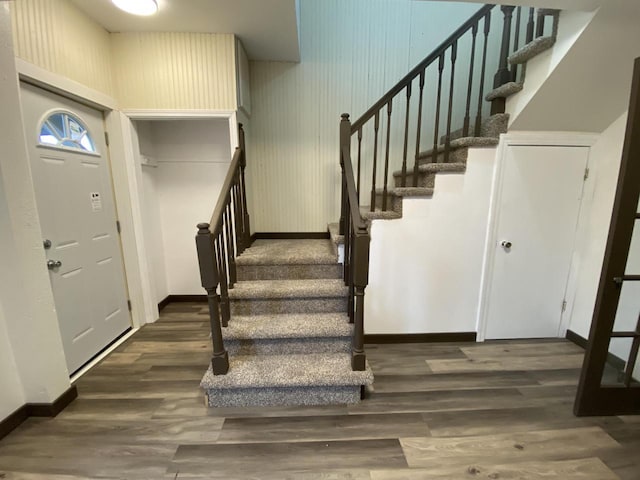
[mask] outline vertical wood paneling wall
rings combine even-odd
[[[236,109],[235,52],[235,38],[233,34],[177,33],[120,33],[111,35],[116,96],[122,109],[209,109],[232,110]]]
[[[354,120],[479,8],[476,4],[455,4],[401,0],[351,0],[347,2],[338,0],[301,0],[301,63],[251,62],[252,115],[251,161],[252,177],[251,193],[258,200],[252,213],[255,231],[324,231],[328,222],[337,221],[339,216],[338,122],[341,112],[349,112]],[[403,113],[404,105],[394,105],[394,123]],[[363,179],[371,173],[363,171]]]
[[[19,0],[11,3],[13,36],[17,56],[46,70],[63,76],[116,98],[121,109],[183,109],[236,110],[235,39],[233,34],[176,33],[110,33],[82,12],[68,0]]]
[[[19,0],[11,3],[13,36],[17,56],[44,69],[61,75],[111,96],[114,95],[109,33],[67,0]]]

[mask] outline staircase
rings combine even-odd
[[[466,162],[470,148],[497,147],[500,135],[508,131],[509,115],[504,113],[506,100],[522,91],[526,75],[526,65],[529,60],[552,48],[556,41],[560,11],[553,9],[528,9],[527,31],[525,44],[518,48],[521,28],[524,20],[522,7],[502,7],[505,19],[503,33],[502,62],[494,80],[495,88],[484,96],[484,101],[491,103],[491,115],[485,120],[481,120],[483,107],[478,104],[475,132],[471,126],[470,109],[473,89],[470,81],[468,92],[465,127],[451,132],[449,120],[445,127],[447,132],[439,138],[439,142],[428,150],[416,149],[414,168],[407,167],[407,133],[404,140],[405,144],[402,168],[392,172],[393,189],[386,187],[386,181],[382,188],[375,188],[379,175],[372,180],[371,201],[360,203],[361,216],[367,220],[390,220],[402,218],[403,199],[414,197],[428,198],[434,195],[437,174],[463,174],[466,170]],[[358,152],[362,149],[362,127],[372,119],[378,120],[384,113],[384,106],[390,106],[403,88],[407,93],[407,106],[411,95],[411,89],[419,79],[421,102],[425,71],[429,66],[427,61],[415,68],[411,78],[406,78],[393,88],[378,103],[378,111],[370,110],[352,125],[352,137],[358,135]],[[490,11],[487,6],[476,15],[476,21],[484,16],[484,27],[485,33],[490,25],[489,19]],[[454,48],[458,39],[454,37],[451,41],[443,43],[440,54],[434,58],[444,58],[447,48]],[[475,46],[477,33],[481,26],[479,20],[472,29]],[[378,143],[378,128],[376,124],[374,143]],[[445,62],[440,61],[440,72],[446,69]],[[434,137],[438,138],[438,128],[444,127],[438,123]],[[385,179],[388,175],[387,161],[385,157]],[[456,54],[449,54],[454,66]],[[483,89],[481,84],[478,89],[481,98]],[[421,139],[419,135],[415,144],[420,145]],[[360,172],[360,157],[356,163]],[[549,24],[545,22],[548,17],[553,21]],[[515,21],[515,32],[510,31]],[[408,128],[408,120],[405,126],[405,132]],[[389,146],[387,141],[386,149],[388,154]],[[437,105],[443,104],[441,98]],[[440,109],[435,113],[440,116]],[[509,53],[512,44],[513,52]]]
[[[340,123],[340,162],[342,170],[341,219],[328,227],[332,240],[251,240],[244,174],[246,163],[243,129],[239,126],[239,142],[210,222],[199,224],[196,239],[202,284],[207,292],[213,345],[212,361],[201,383],[211,407],[342,404],[359,402],[374,379],[364,353],[364,295],[368,281],[370,229],[371,220],[402,218],[403,198],[433,196],[439,174],[464,174],[469,148],[496,148],[500,134],[507,131],[509,118],[505,111],[506,99],[522,90],[527,61],[554,45],[559,17],[557,10],[485,5],[353,124],[345,113]],[[485,79],[494,72],[486,63],[492,16],[501,13],[503,18],[500,52],[492,90],[485,94]],[[470,35],[469,65],[463,65],[468,74],[463,86],[455,83],[459,41],[466,35]],[[426,131],[423,100],[431,93],[434,105],[432,131]],[[390,146],[393,131],[403,137],[402,155],[395,155]],[[462,96],[466,108],[463,117],[453,114],[455,96]],[[392,126],[394,105],[404,105],[400,127]],[[437,87],[424,88],[431,73],[437,78]],[[544,25],[547,17],[554,19],[552,25]],[[412,108],[412,91],[418,98]],[[363,175],[371,170],[370,183]]]
[[[211,367],[200,384],[208,392],[209,406],[312,405],[343,403],[355,403],[360,400],[362,387],[373,383],[373,376],[370,370],[352,372],[350,360],[351,341],[354,326],[349,323],[347,294],[348,290],[342,279],[342,268],[332,247],[328,240],[257,240],[236,259],[238,282],[229,293],[232,321],[223,331],[224,343],[231,358],[229,374],[214,376]]]

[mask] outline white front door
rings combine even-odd
[[[506,150],[502,180],[502,192],[498,203],[497,232],[492,276],[489,286],[485,339],[559,337],[564,298],[569,274],[589,149],[585,147],[529,146],[509,146]]]
[[[21,84],[23,114],[38,208],[54,297],[69,373],[75,372],[131,326],[127,295],[106,144],[104,134],[103,117],[101,112],[28,84]]]

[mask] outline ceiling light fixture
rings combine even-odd
[[[156,13],[158,9],[158,6],[156,0],[112,0],[113,3],[119,8],[124,11],[135,15],[146,16],[152,15]]]

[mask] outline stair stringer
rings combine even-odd
[[[403,217],[392,221],[372,220],[371,232],[369,283],[365,297],[366,327],[367,334],[461,332],[475,332],[481,273],[489,216],[489,207],[496,160],[497,148],[469,148],[466,173],[439,174],[434,194],[432,198],[404,198],[403,203]]]

